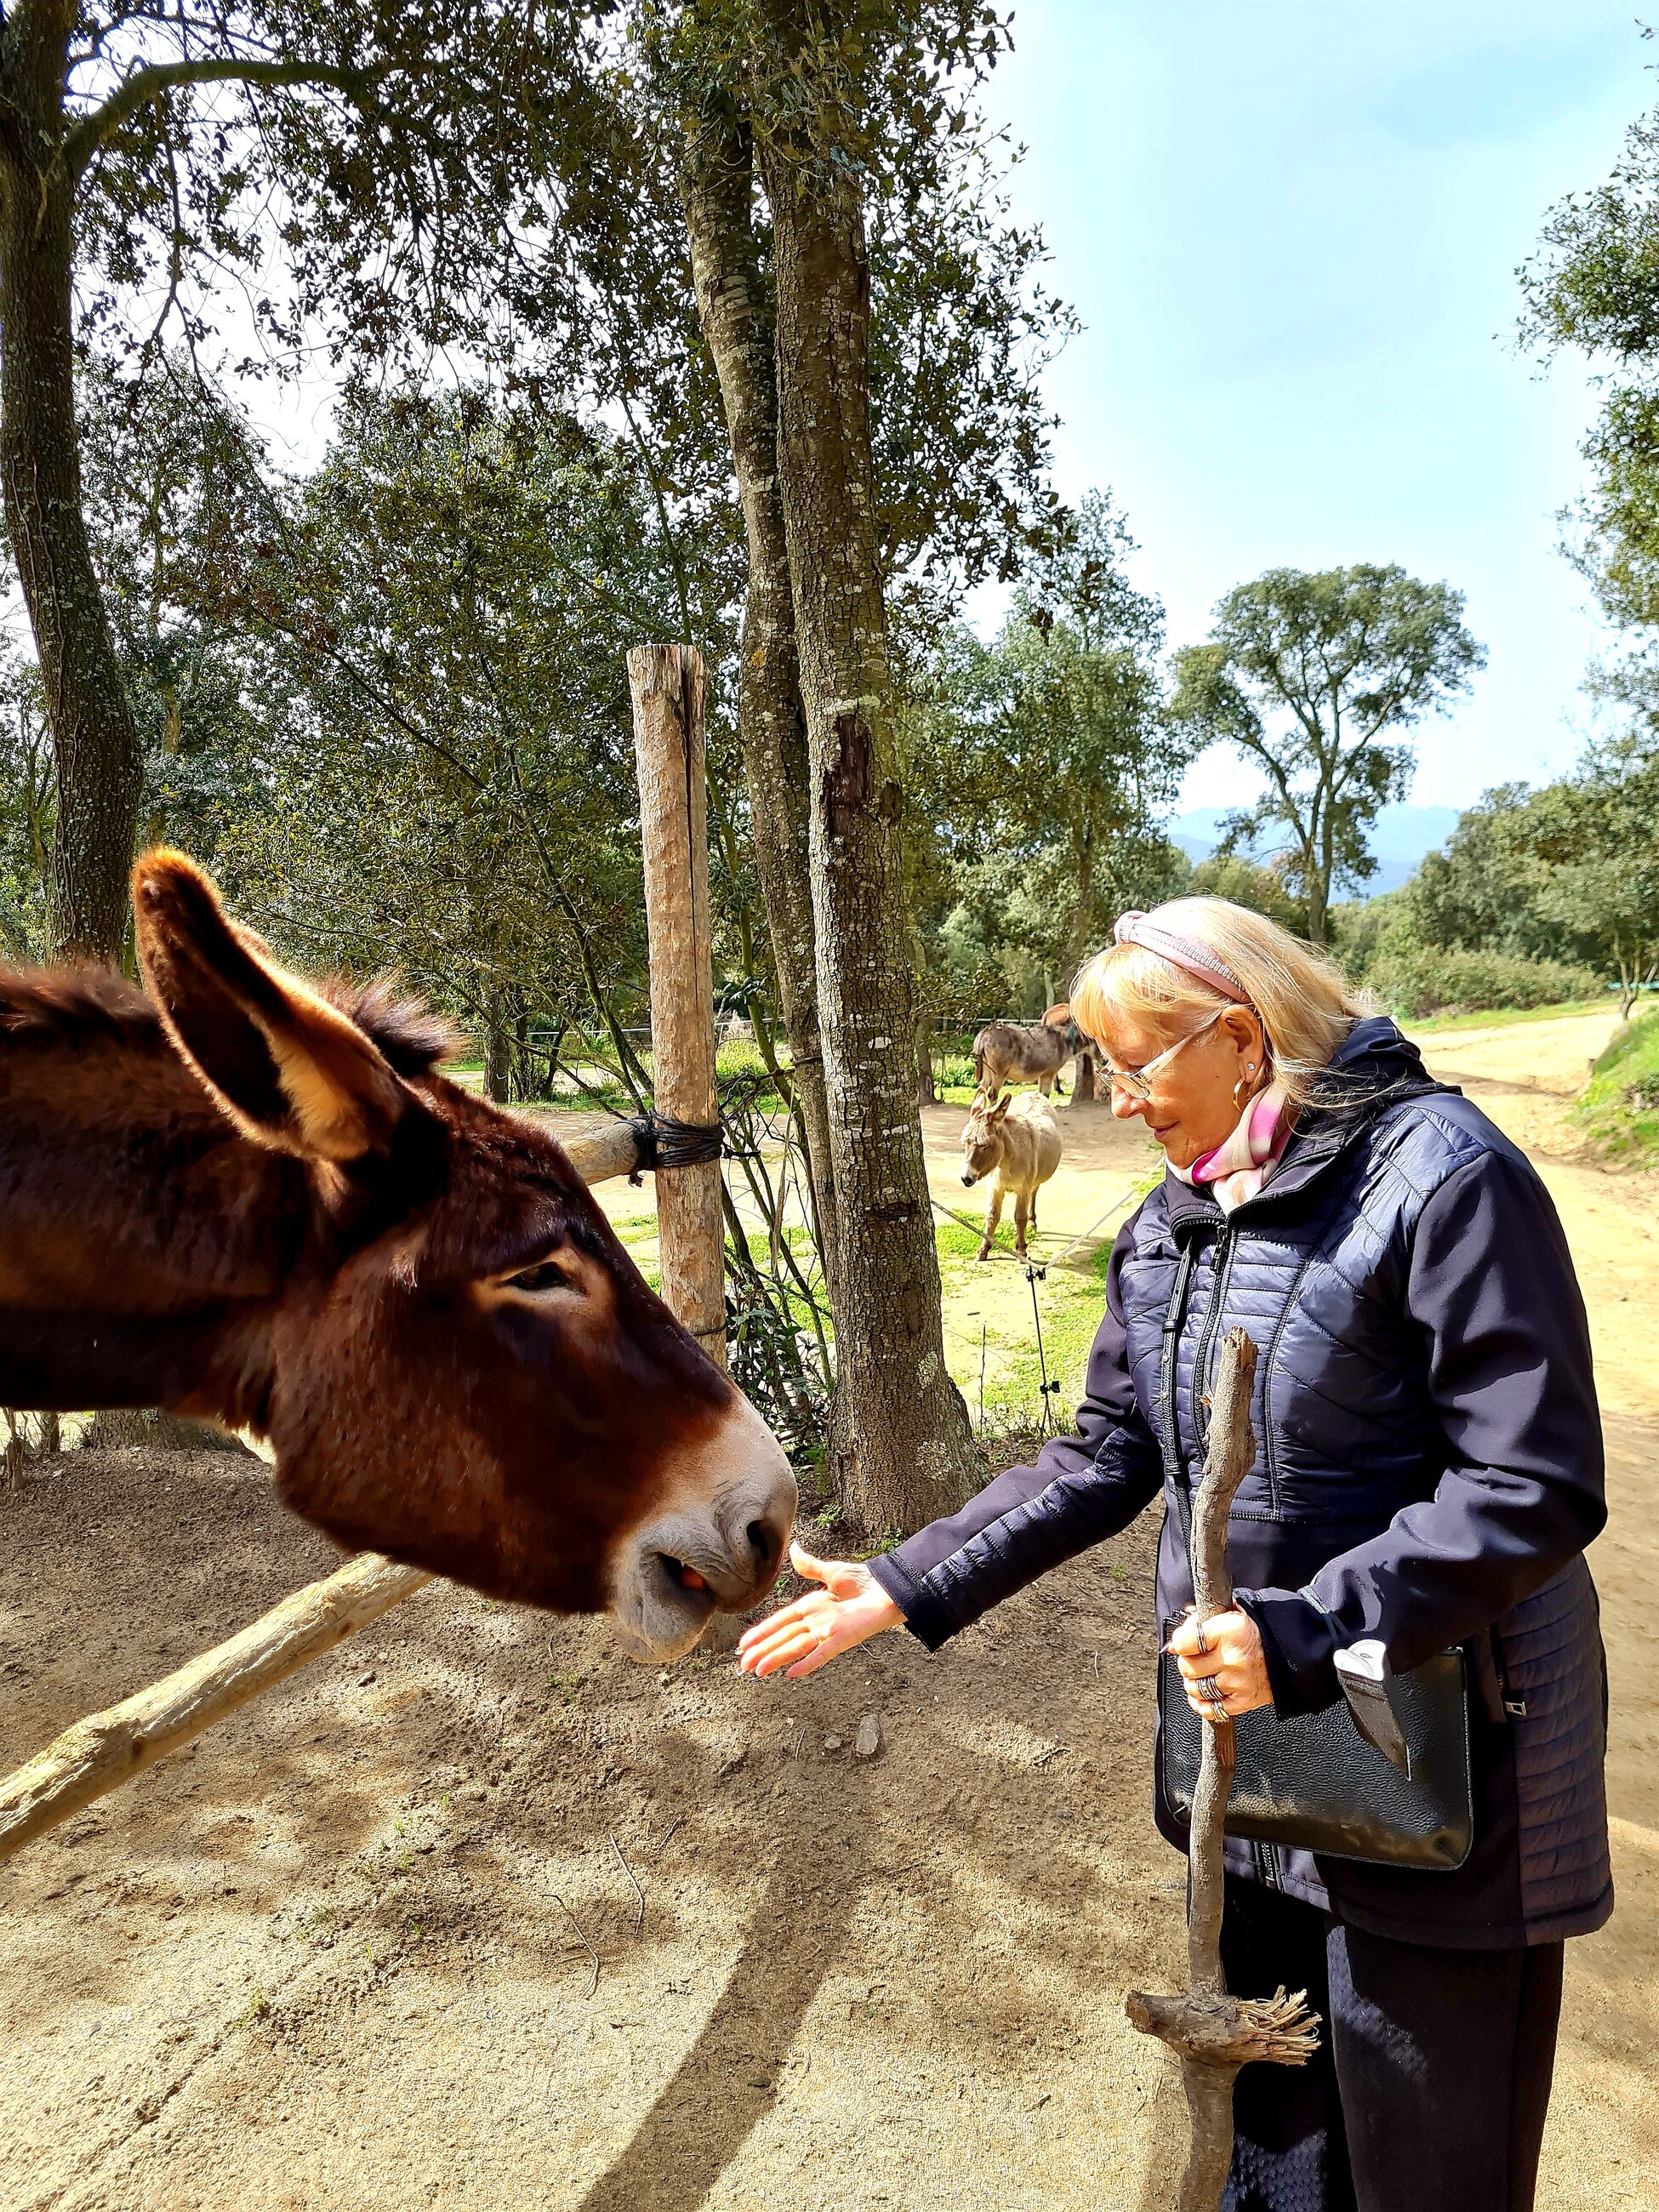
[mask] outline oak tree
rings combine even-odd
[[[170,330],[192,343],[206,335],[215,285],[244,287],[254,348],[289,349],[308,330],[340,349],[384,351],[398,333],[429,344],[487,329],[495,298],[489,277],[517,249],[514,233],[549,151],[547,129],[580,44],[564,9],[496,0],[342,0],[297,9],[284,0],[209,0],[185,7],[20,0],[0,27],[0,486],[13,554],[34,636],[56,763],[53,938],[61,951],[110,957],[118,950],[142,781],[141,748],[85,526],[75,389],[76,341],[144,354]]]
[[[1177,653],[1171,717],[1197,744],[1230,743],[1266,777],[1261,799],[1225,822],[1224,849],[1281,837],[1288,879],[1306,904],[1310,939],[1323,946],[1334,890],[1363,882],[1376,871],[1365,839],[1382,805],[1407,790],[1413,759],[1404,735],[1415,720],[1443,708],[1485,664],[1484,651],[1462,623],[1463,595],[1445,583],[1423,583],[1396,566],[1358,565],[1310,574],[1279,568],[1231,590],[1217,606],[1211,641]]]
[[[1011,227],[996,197],[963,188],[989,153],[974,108],[974,85],[1003,36],[990,9],[934,0],[764,0],[642,1],[633,13],[647,108],[674,145],[704,334],[718,373],[748,542],[750,575],[739,702],[756,848],[810,1136],[821,1128],[812,1177],[830,1251],[839,1370],[832,1460],[848,1516],[873,1530],[915,1524],[959,1496],[974,1471],[965,1411],[944,1366],[938,1271],[914,1090],[915,998],[900,826],[904,801],[894,717],[891,616],[914,608],[925,624],[990,564],[1007,569],[1053,520],[1035,357],[1062,318],[1031,283],[1042,243]]]

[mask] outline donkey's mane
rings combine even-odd
[[[31,1038],[70,1044],[104,1042],[131,1049],[167,1049],[156,1011],[149,1000],[133,984],[112,970],[88,967],[21,969],[0,967],[0,1037]],[[418,1000],[400,997],[391,979],[380,977],[361,985],[342,978],[322,979],[312,988],[369,1035],[398,1074],[407,1079],[428,1075],[456,1054],[460,1042],[451,1027]]]
[[[398,1074],[406,1078],[428,1074],[459,1054],[462,1041],[452,1026],[418,1000],[399,996],[392,978],[380,976],[358,985],[336,977],[316,985],[320,994],[371,1036]]]

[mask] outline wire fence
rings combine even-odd
[[[751,1022],[739,1013],[719,1016],[718,1105],[725,1135],[722,1203],[726,1223],[727,1358],[733,1378],[756,1404],[799,1465],[815,1456],[825,1441],[836,1377],[834,1328],[803,1136],[789,1092],[787,1054],[780,1048],[769,1067]],[[1011,1344],[1006,1315],[995,1346],[981,1341],[975,1425],[980,1434],[1053,1433],[1063,1418],[1066,1378],[1054,1370],[1039,1285],[1098,1239],[1100,1229],[1133,1194],[1115,1194],[1094,1221],[1056,1253],[1024,1266],[1030,1290],[1029,1334]],[[541,1062],[540,1100],[629,1116],[637,1109],[616,1044],[622,1040],[648,1085],[653,1062],[650,1024],[621,1024],[604,1035],[587,1024],[532,1023],[522,1042]],[[972,1039],[995,1015],[973,1022],[937,1020],[926,1033],[939,1089],[972,1086]],[[1035,1410],[1029,1382],[1015,1404],[985,1403],[986,1366],[994,1348],[1000,1365],[1011,1358],[1028,1375],[1036,1364]],[[977,1224],[934,1199],[940,1219],[977,1233]]]

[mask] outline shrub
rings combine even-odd
[[[1651,1013],[1622,1025],[1595,1064],[1586,1095],[1577,1110],[1577,1118],[1606,1152],[1626,1158],[1647,1157],[1659,1152],[1659,1016]]]
[[[1605,995],[1601,977],[1586,966],[1490,951],[1449,950],[1397,940],[1384,944],[1370,963],[1366,980],[1382,1004],[1407,1016],[1422,1018],[1447,1010],[1526,1009],[1576,1000],[1598,1000]]]

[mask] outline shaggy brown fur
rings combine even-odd
[[[994,1100],[1006,1083],[1036,1082],[1046,1097],[1055,1086],[1059,1072],[1075,1050],[1066,1024],[1052,1024],[1046,1019],[1041,1026],[1000,1023],[988,1024],[976,1035],[972,1046],[975,1086],[988,1100]]]
[[[226,921],[209,881],[179,855],[151,854],[134,875],[141,957],[151,996],[101,972],[0,973],[0,1404],[64,1410],[151,1404],[252,1429],[272,1440],[286,1501],[349,1547],[374,1548],[502,1595],[568,1611],[604,1609],[629,1572],[650,1583],[644,1644],[682,1643],[714,1603],[750,1603],[775,1573],[793,1494],[780,1453],[751,1410],[649,1290],[556,1142],[531,1121],[503,1113],[442,1077],[447,1030],[384,987],[309,986],[278,969],[259,942]],[[677,1516],[677,1549],[641,1561],[628,1551],[663,1516]]]

